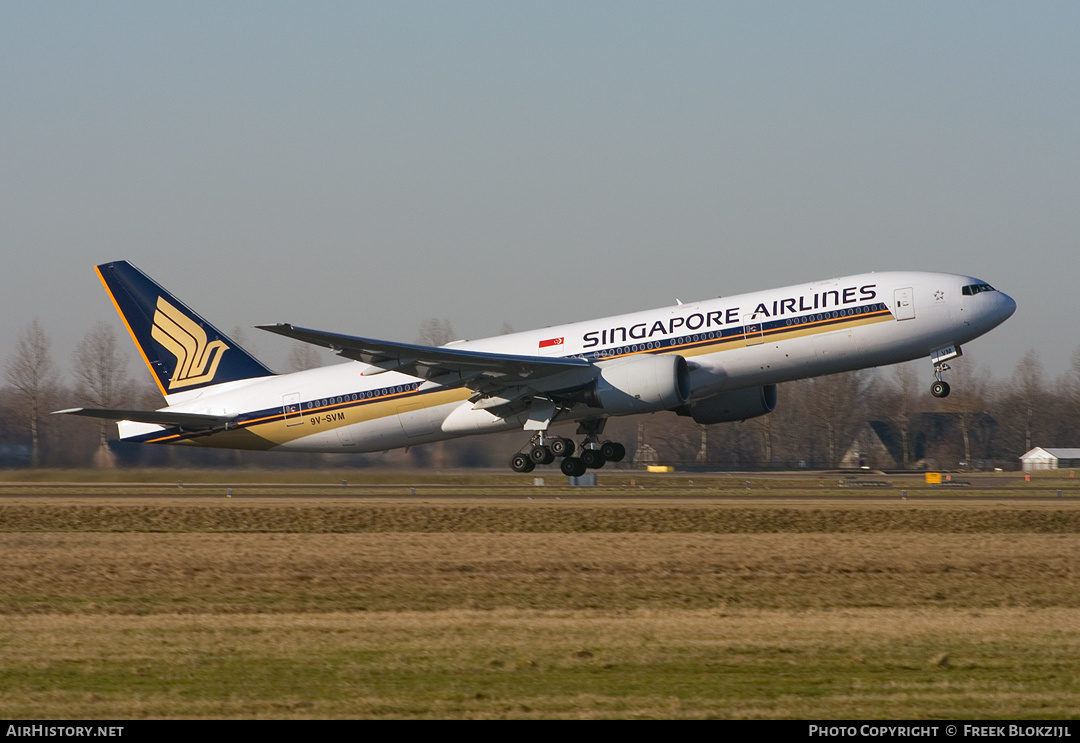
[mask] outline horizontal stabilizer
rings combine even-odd
[[[206,414],[160,411],[88,408],[73,408],[54,412],[53,414],[67,414],[98,418],[115,421],[129,421],[167,426],[179,426],[190,429],[225,429],[235,421],[235,417]]]

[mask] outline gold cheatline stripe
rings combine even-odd
[[[367,399],[332,404],[304,410],[297,414],[301,417],[310,413],[337,408],[343,409],[364,407],[367,403],[384,403],[391,400],[414,396],[420,394],[418,391],[404,391]],[[229,431],[246,430],[257,426],[261,427],[285,421],[285,414],[281,412],[243,422],[236,428]],[[158,443],[182,439],[189,434],[171,434],[153,439],[149,439],[142,443]],[[360,423],[396,415],[396,412],[388,412],[383,415],[375,415],[360,420],[339,422],[345,425]],[[447,395],[445,393],[460,392],[460,388],[421,393],[427,395]],[[433,407],[455,401],[451,400],[444,402],[436,402],[432,405],[425,407]],[[341,426],[331,425],[322,430],[332,430]],[[281,443],[266,439],[274,444]],[[295,436],[291,441],[302,436]]]

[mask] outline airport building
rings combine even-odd
[[[1080,468],[1080,448],[1055,448],[1045,449],[1041,447],[1035,447],[1020,457],[1023,471],[1031,471],[1070,468]]]

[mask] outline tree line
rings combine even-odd
[[[625,467],[652,463],[716,469],[833,469],[842,467],[960,469],[1018,469],[1020,455],[1034,447],[1080,447],[1075,421],[1080,417],[1080,348],[1063,374],[1049,378],[1036,351],[1028,351],[1004,381],[994,379],[972,357],[959,358],[949,376],[953,394],[942,400],[929,395],[930,361],[827,376],[781,384],[775,412],[740,423],[703,426],[670,413],[609,420],[604,437],[624,442],[628,452]],[[333,467],[338,466],[501,467],[528,438],[520,432],[444,442],[386,454],[318,455],[239,452],[188,447],[160,447],[119,443],[112,423],[68,416],[51,416],[50,411],[72,407],[157,408],[165,404],[147,374],[129,375],[130,350],[108,323],[95,324],[70,355],[66,376],[52,352],[51,341],[42,323],[35,319],[22,329],[4,361],[0,401],[0,466],[204,466]],[[447,321],[430,319],[421,326],[418,342],[436,345],[452,340],[453,331]],[[286,372],[312,367],[323,359],[307,344],[296,344],[286,361]]]

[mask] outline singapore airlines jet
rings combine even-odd
[[[434,347],[351,336],[279,324],[259,328],[333,350],[350,362],[291,374],[276,374],[131,264],[121,260],[95,268],[168,404],[155,411],[81,408],[57,412],[117,420],[124,441],[247,449],[320,452],[379,451],[489,432],[523,430],[530,438],[509,465],[519,473],[559,459],[562,472],[573,477],[625,456],[623,444],[600,440],[607,417],[670,411],[704,424],[743,420],[771,412],[777,403],[777,383],[929,357],[936,378],[930,389],[938,398],[950,394],[943,375],[964,344],[991,330],[1014,314],[1015,300],[975,277],[927,272],[871,273],[513,334]],[[581,443],[550,433],[552,424],[576,421]]]

